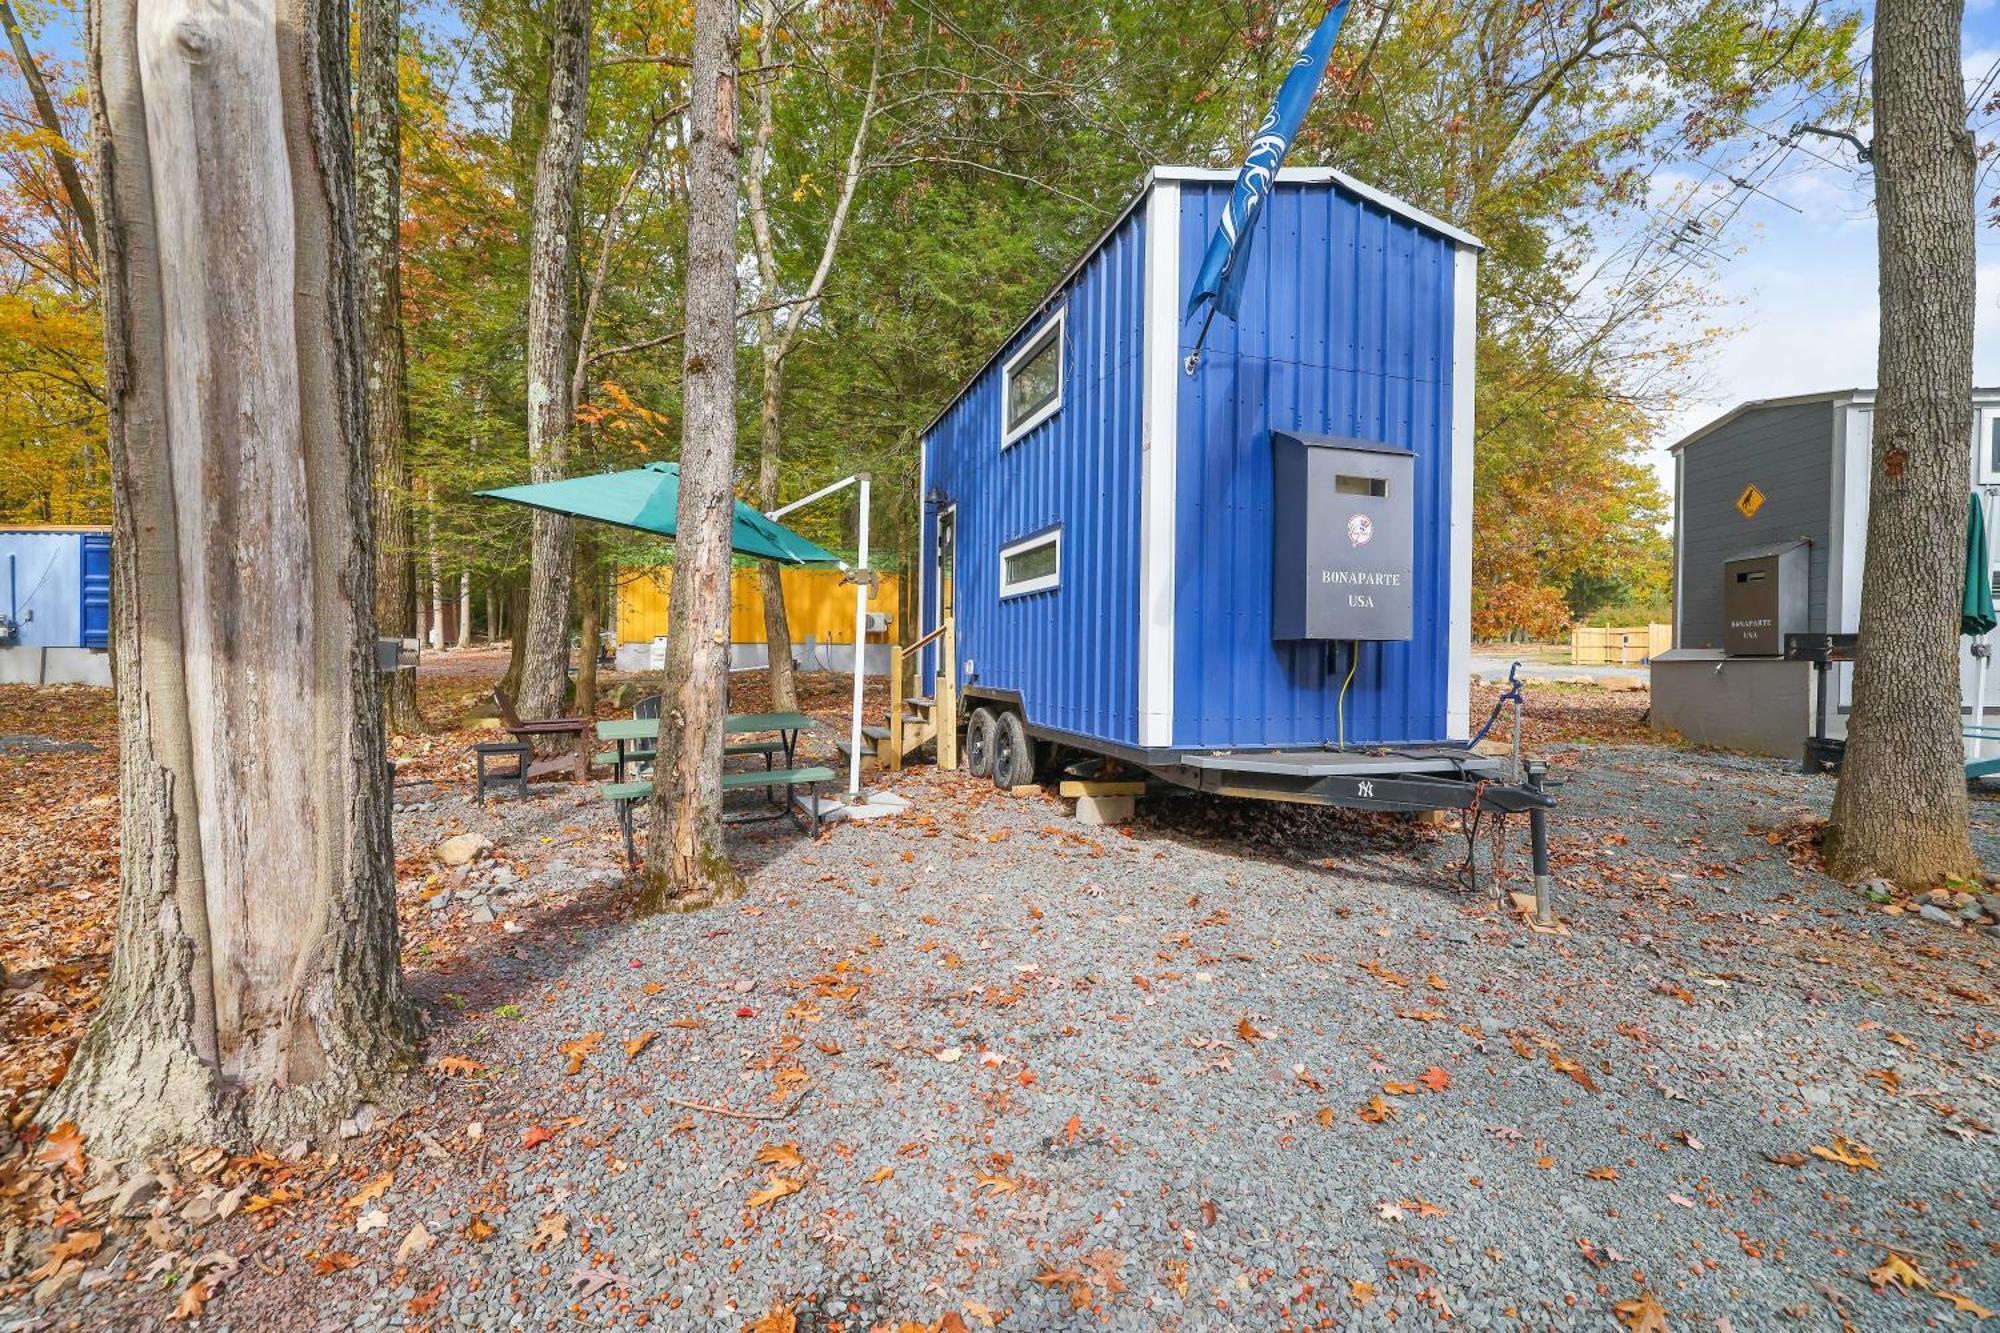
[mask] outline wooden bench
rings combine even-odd
[[[491,696],[504,729],[516,740],[533,744],[538,739],[567,737],[573,739],[573,752],[537,759],[528,769],[523,782],[551,773],[573,768],[576,781],[587,779],[591,754],[587,739],[592,719],[580,717],[524,721],[517,716],[512,698],[503,690],[495,687]]]
[[[833,770],[823,767],[725,773],[721,778],[721,790],[726,791],[785,788],[785,810],[797,819],[795,792],[802,787],[807,791],[809,819],[800,826],[816,837],[820,828],[817,788],[821,784],[838,780]],[[651,798],[655,787],[650,780],[604,784],[599,787],[602,798],[612,805],[623,835],[628,871],[636,869],[635,809],[638,804]]]

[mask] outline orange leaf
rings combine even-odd
[[[873,1173],[866,1180],[866,1184],[879,1184],[892,1178],[895,1172],[893,1167],[884,1166]]]
[[[1558,1052],[1552,1050],[1549,1054],[1549,1062],[1554,1069],[1568,1076],[1589,1091],[1595,1092],[1599,1090],[1587,1070],[1580,1063],[1563,1056]]]
[[[1951,1304],[1961,1312],[1970,1314],[1977,1320],[1994,1318],[1994,1311],[1985,1308],[1969,1298],[1955,1292],[1933,1291],[1934,1296]]]
[[[1019,1188],[1019,1182],[996,1174],[979,1173],[973,1191],[976,1194],[983,1190],[990,1196],[1010,1194]]]
[[[602,1031],[595,1031],[559,1044],[559,1052],[568,1057],[567,1074],[573,1076],[581,1072],[585,1062],[605,1036]]]
[[[1583,1173],[1587,1178],[1597,1180],[1610,1181],[1619,1179],[1617,1168],[1606,1166],[1589,1169]]]
[[[649,1029],[638,1036],[623,1043],[623,1047],[629,1063],[636,1059],[656,1038],[659,1033]]]
[[[177,1300],[172,1319],[178,1321],[198,1319],[202,1316],[209,1291],[205,1280],[197,1280],[184,1289]]]
[[[1931,1284],[1904,1257],[1889,1251],[1883,1263],[1869,1272],[1869,1281],[1879,1289],[1895,1283],[1910,1291],[1930,1288]]]
[[[383,1196],[393,1184],[396,1173],[392,1170],[375,1177],[352,1196],[345,1200],[343,1206],[352,1209],[358,1209],[370,1202]]]
[[[760,1164],[786,1168],[804,1168],[805,1162],[794,1144],[788,1143],[779,1145],[765,1145],[755,1156],[753,1160]]]
[[[1832,1148],[1812,1144],[1808,1151],[1813,1155],[1847,1167],[1851,1172],[1863,1169],[1880,1171],[1880,1165],[1872,1154],[1872,1150],[1835,1133]]]
[[[742,1333],[796,1333],[797,1320],[789,1304],[773,1306],[767,1313],[743,1326]]]
[[[1614,1307],[1615,1316],[1633,1333],[1670,1333],[1665,1311],[1650,1291],[1642,1289],[1638,1298],[1617,1303]]]
[[[1439,976],[1432,974],[1427,977],[1427,985],[1431,988],[1441,992],[1449,990],[1449,984]]]
[[[1077,1142],[1081,1127],[1080,1114],[1073,1114],[1062,1133],[1067,1145],[1074,1146]]]
[[[1407,1096],[1416,1094],[1419,1090],[1419,1085],[1415,1083],[1391,1082],[1382,1084],[1383,1092],[1391,1096]]]
[[[664,991],[665,987],[664,983],[655,981],[646,983],[642,986],[642,992],[649,996],[656,996]]]
[[[1361,1120],[1367,1123],[1383,1123],[1396,1117],[1398,1113],[1394,1107],[1377,1094],[1358,1113]]]
[[[84,1151],[84,1138],[75,1122],[63,1121],[48,1134],[36,1158],[40,1164],[57,1166],[74,1180],[81,1180],[86,1172],[86,1155]]]
[[[1236,1027],[1236,1032],[1240,1039],[1247,1044],[1253,1045],[1258,1042],[1268,1040],[1268,1035],[1255,1028],[1247,1017],[1240,1019]]]
[[[804,1188],[804,1182],[773,1174],[764,1188],[752,1194],[745,1205],[750,1208],[768,1207],[781,1199],[797,1192]]]
[[[303,1196],[297,1191],[280,1186],[273,1189],[269,1195],[252,1195],[244,1205],[242,1211],[246,1214],[253,1214],[296,1201]]]
[[[482,1073],[486,1067],[481,1063],[466,1057],[456,1056],[445,1056],[438,1060],[437,1067],[442,1074],[470,1077]]]
[[[465,1233],[473,1240],[482,1241],[495,1234],[496,1228],[485,1220],[482,1214],[474,1213],[469,1220]]]
[[[345,1252],[335,1252],[324,1255],[314,1262],[315,1271],[322,1276],[327,1276],[356,1267],[361,1261],[358,1255]]]
[[[1450,1077],[1447,1071],[1434,1065],[1418,1077],[1418,1081],[1435,1092],[1444,1092],[1450,1085]]]

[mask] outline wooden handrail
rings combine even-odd
[[[905,655],[918,651],[936,641],[942,636],[945,630],[945,625],[941,623],[938,627],[913,642],[901,647],[899,651]]]

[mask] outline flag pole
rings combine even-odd
[[[1199,366],[1205,341],[1217,310],[1217,301],[1211,299],[1208,304],[1208,311],[1194,347],[1184,361],[1184,371],[1187,376],[1192,377]]]

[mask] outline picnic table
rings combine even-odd
[[[728,715],[725,721],[725,736],[776,734],[786,770],[794,766],[799,733],[816,725],[809,716],[795,712]],[[626,764],[633,761],[627,749],[635,741],[657,741],[661,722],[656,718],[621,718],[596,723],[596,736],[601,741],[616,744],[613,762],[615,781],[624,782]],[[736,754],[769,751],[763,744],[728,747],[726,753]]]

